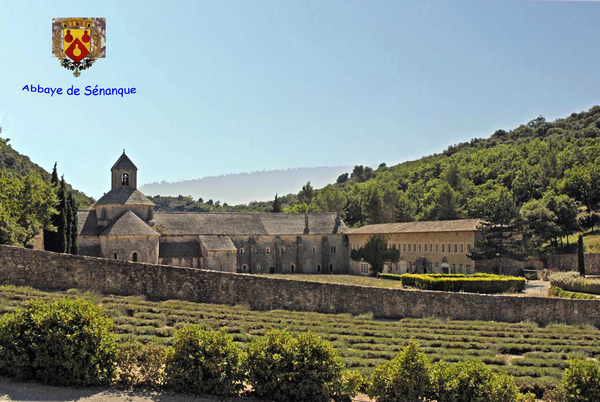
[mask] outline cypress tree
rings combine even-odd
[[[276,194],[274,201],[272,205],[272,210],[271,212],[277,213],[282,212],[281,204],[278,198],[278,195]]]
[[[63,175],[58,193],[59,203],[59,223],[57,226],[58,229],[57,234],[57,247],[56,252],[65,253],[67,249],[67,231],[68,227],[67,216],[67,211],[66,186]]]
[[[580,274],[580,276],[585,277],[585,269],[584,250],[584,246],[583,237],[580,233],[578,240],[578,247],[577,251],[578,261],[578,270]]]
[[[78,244],[78,219],[77,215],[78,207],[77,203],[74,199],[71,192],[69,192],[69,201],[71,213],[71,228],[70,249],[70,253],[76,255],[78,254],[79,247]]]
[[[72,220],[73,218],[71,208],[71,203],[70,199],[71,193],[65,187],[65,211],[64,211],[66,219],[67,224],[65,230],[66,237],[65,250],[64,252],[68,254],[71,253],[71,248],[72,226]]]
[[[56,230],[52,231],[44,230],[44,249],[48,251],[58,251],[58,234]],[[57,171],[57,163],[55,162],[52,173],[51,179],[51,183],[55,188],[58,192],[59,181]],[[57,214],[53,215],[51,221],[53,226],[56,228],[59,226],[61,217],[60,216],[60,209]]]

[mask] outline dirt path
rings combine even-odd
[[[527,281],[525,293],[528,295],[543,296],[548,296],[548,291],[550,287],[550,281],[533,280],[531,281]]]
[[[7,377],[0,377],[0,401],[51,401],[106,402],[229,402],[264,402],[260,399],[245,397],[226,398],[204,397],[198,397],[166,391],[127,391],[102,387],[56,387],[33,383],[17,382]],[[353,402],[366,402],[370,400],[365,395],[359,395]]]

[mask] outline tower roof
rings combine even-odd
[[[125,151],[123,151],[123,153],[110,170],[122,169],[126,170],[127,169],[133,169],[137,170],[137,168],[135,165],[125,153]]]
[[[160,236],[157,232],[150,227],[142,220],[130,210],[124,214],[115,222],[106,228],[101,234],[104,236]]]
[[[101,197],[92,207],[100,205],[147,205],[154,206],[155,204],[151,201],[142,193],[138,189],[124,188],[114,189],[110,191]]]

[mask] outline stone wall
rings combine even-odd
[[[559,254],[555,255],[550,255],[546,256],[541,260],[534,260],[525,263],[526,267],[530,267],[536,269],[547,269],[551,271],[564,271],[577,270],[577,254]],[[584,254],[585,262],[586,274],[593,275],[600,275],[600,254],[596,253]]]
[[[393,319],[408,317],[435,317],[459,320],[490,320],[502,322],[534,321],[539,323],[590,324],[600,328],[600,300],[578,300],[522,296],[488,295],[378,288],[266,278],[260,275],[249,275],[121,261],[69,255],[5,246],[0,246],[0,283],[50,290],[63,290],[75,288],[119,295],[144,295],[153,300],[179,299],[196,302],[222,304],[244,304],[255,310],[281,309],[327,313],[348,313],[356,315],[372,313],[375,317]]]

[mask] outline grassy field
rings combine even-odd
[[[331,342],[343,358],[346,366],[369,376],[375,366],[392,358],[412,338],[418,340],[431,359],[453,362],[468,360],[478,360],[490,365],[493,369],[513,374],[523,389],[542,390],[560,379],[569,357],[600,358],[600,331],[590,327],[555,325],[542,328],[530,323],[515,324],[467,321],[449,321],[437,319],[405,319],[398,321],[380,321],[368,316],[332,315],[283,311],[256,312],[241,306],[210,305],[179,301],[151,302],[139,297],[100,296],[72,290],[65,293],[49,293],[27,288],[0,286],[0,315],[13,310],[31,298],[49,299],[68,295],[85,297],[103,306],[115,323],[115,330],[121,338],[170,344],[175,331],[188,323],[196,323],[207,329],[217,329],[223,326],[242,345],[272,328],[287,329],[294,334],[311,330]]]
[[[402,288],[402,285],[400,281],[395,281],[371,277],[352,275],[319,275],[297,274],[270,274],[265,276],[278,279],[287,279],[305,281],[319,282],[343,284],[387,288]]]

